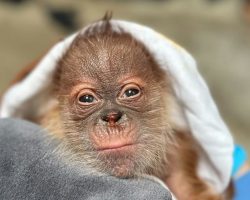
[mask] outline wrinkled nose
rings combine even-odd
[[[121,111],[117,110],[109,110],[105,111],[101,117],[102,120],[111,124],[114,124],[120,120],[123,114]]]

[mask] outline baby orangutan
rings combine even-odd
[[[58,104],[45,114],[41,122],[43,126],[47,127],[52,134],[62,140],[67,141],[71,149],[82,161],[98,171],[123,178],[141,176],[147,174],[157,176],[166,183],[179,200],[221,200],[225,198],[217,194],[202,180],[197,176],[198,154],[199,147],[190,134],[177,131],[171,122],[170,113],[173,108],[173,101],[174,97],[169,79],[160,68],[146,48],[126,32],[116,33],[111,30],[107,21],[100,30],[92,30],[78,36],[58,63],[57,71],[54,78],[55,94]]]

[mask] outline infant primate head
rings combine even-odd
[[[128,177],[138,175],[145,173],[150,174],[156,174],[161,165],[165,164],[170,141],[169,137],[171,132],[168,122],[168,95],[170,92],[170,87],[166,80],[164,73],[159,67],[145,47],[139,42],[134,39],[131,35],[122,31],[118,32],[113,32],[108,21],[103,26],[78,36],[64,56],[58,64],[58,72],[55,78],[56,88],[56,92],[59,103],[61,121],[66,139],[75,153],[79,155],[83,161],[100,171],[121,177]]]

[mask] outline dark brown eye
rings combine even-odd
[[[127,89],[124,93],[125,97],[129,97],[136,96],[138,93],[139,95],[140,90],[139,92],[139,89],[133,88],[129,89]]]
[[[121,94],[120,92],[120,97],[118,98],[123,99],[132,99],[140,96],[141,92],[141,89],[140,88],[137,84],[131,83],[126,85],[122,88]]]
[[[93,95],[87,94],[79,97],[79,102],[86,104],[90,104],[96,101],[95,97]]]

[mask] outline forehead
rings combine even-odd
[[[132,38],[129,34],[123,33],[109,33],[107,34],[99,34],[91,36],[78,36],[74,42],[65,56],[63,65],[64,70],[73,72],[76,79],[85,79],[83,78],[93,79],[93,81],[100,81],[120,79],[124,77],[132,75],[135,76],[139,76],[148,75],[152,74],[152,68],[154,63],[150,55],[143,45]]]

